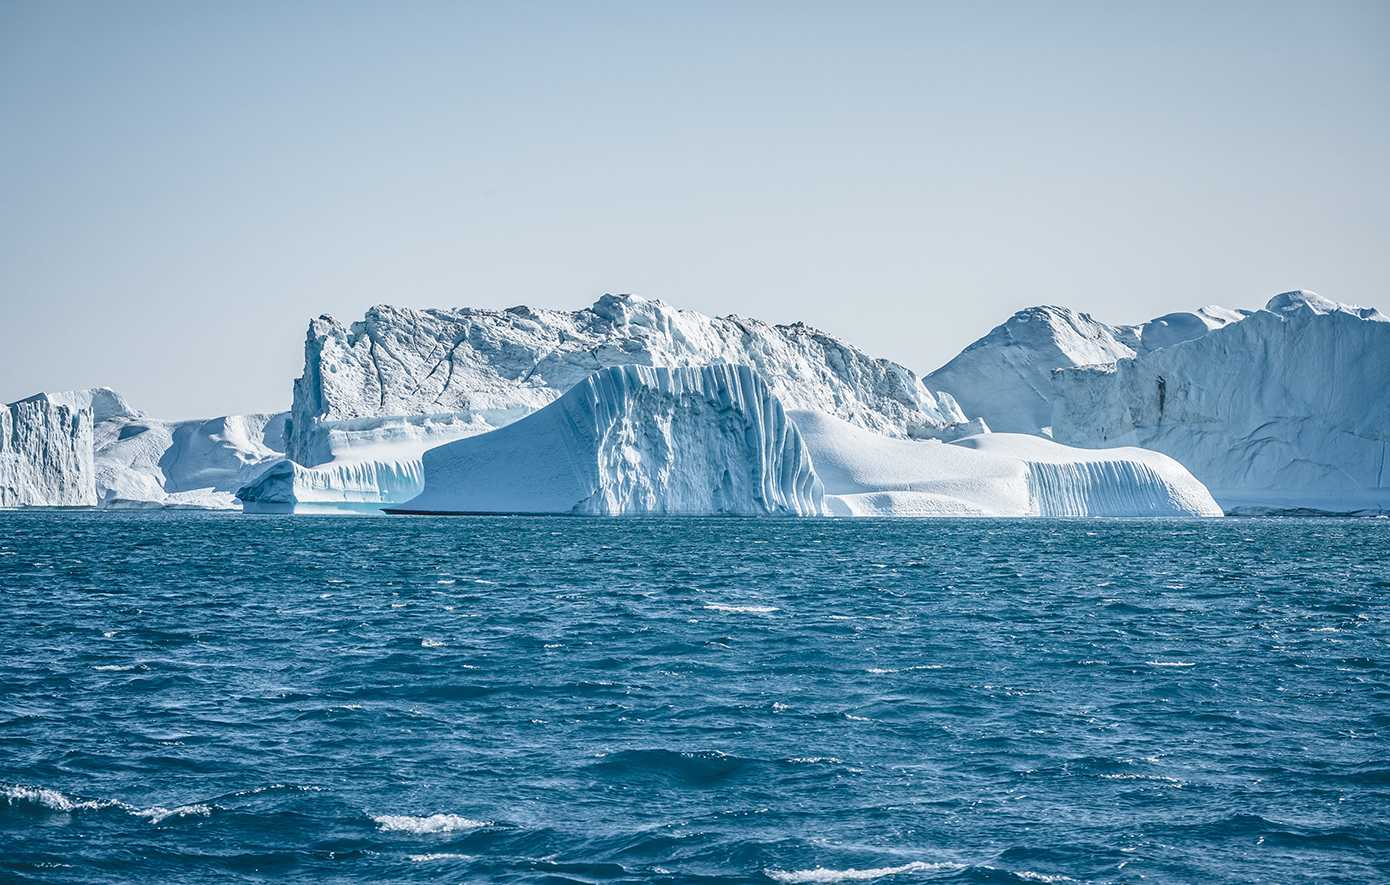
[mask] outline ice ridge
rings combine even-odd
[[[305,467],[326,463],[358,444],[360,435],[373,431],[372,420],[400,416],[435,416],[434,443],[500,428],[545,406],[596,371],[621,364],[671,368],[717,364],[744,365],[755,368],[788,407],[820,409],[889,436],[951,435],[951,427],[967,420],[952,398],[932,393],[913,372],[891,361],[872,358],[837,338],[798,323],[782,326],[736,317],[713,318],[632,295],[605,295],[589,308],[571,312],[517,307],[504,310],[418,310],[382,305],[368,310],[363,321],[346,326],[325,315],[311,322],[306,341],[304,374],[296,381],[286,455]]]

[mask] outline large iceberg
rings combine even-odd
[[[249,510],[302,510],[323,507],[361,508],[402,501],[419,493],[420,457],[432,447],[502,428],[546,406],[600,369],[631,365],[672,368],[723,364],[753,367],[785,406],[823,411],[893,437],[954,438],[987,429],[981,421],[969,421],[951,397],[930,392],[913,372],[891,361],[871,357],[839,339],[801,324],[781,326],[735,317],[714,318],[631,295],[606,295],[589,308],[571,312],[518,307],[505,310],[417,310],[387,306],[372,307],[361,322],[346,326],[324,315],[311,323],[306,342],[304,372],[296,382],[285,452],[294,465],[277,465],[239,493]]]
[[[628,365],[595,372],[550,405],[502,429],[437,447],[424,454],[424,492],[391,512],[472,513],[550,513],[608,515],[657,514],[820,515],[822,491],[795,425],[759,374],[748,367],[723,365],[673,368]]]
[[[950,393],[967,414],[980,416],[993,431],[1034,434],[1048,432],[1052,419],[1051,373],[1053,369],[1094,364],[1108,364],[1201,336],[1243,318],[1250,313],[1211,306],[1189,313],[1172,313],[1141,325],[1112,326],[1094,320],[1090,315],[1063,307],[1041,306],[1021,310],[922,380],[933,389]]]
[[[997,517],[1220,516],[1222,512],[1201,484],[1173,458],[1136,448],[1090,451],[1067,447],[1037,436],[1003,433],[982,434],[951,442],[902,440],[881,436],[819,412],[793,411],[791,415],[802,434],[823,487],[828,513],[840,516],[993,516]]]
[[[1198,481],[1165,455],[1134,449],[1099,452],[1069,448],[1034,436],[984,434],[949,443],[885,436],[816,410],[787,411],[753,368],[718,365],[698,368],[616,367],[590,376],[551,405],[504,428],[432,449],[423,458],[424,493],[388,512],[417,513],[702,514],[888,516],[1207,516],[1221,512]]]
[[[1277,295],[1265,308],[1208,333],[1104,366],[1065,369],[1054,374],[1053,435],[1058,441],[1084,447],[1139,446],[1172,455],[1202,481],[1228,513],[1390,514],[1390,319],[1372,309],[1335,303],[1307,291]]]
[[[0,508],[31,507],[90,507],[96,503],[93,458],[93,410],[91,401],[61,394],[39,394],[10,404],[0,410]]]

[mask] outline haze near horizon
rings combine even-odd
[[[225,4],[0,3],[0,311],[7,334],[0,352],[0,402],[42,391],[110,385],[147,413],[168,419],[287,409],[308,319],[326,312],[351,322],[370,305],[583,308],[607,292],[630,292],[703,313],[808,323],[925,375],[1023,306],[1059,303],[1119,324],[1213,303],[1254,309],[1281,291],[1307,287],[1335,300],[1390,308],[1390,168],[1390,10],[1375,3],[1071,4],[524,4]]]

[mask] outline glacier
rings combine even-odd
[[[1222,511],[1200,483],[1176,461],[1160,453],[1131,448],[1096,451],[1068,447],[1037,436],[992,432],[948,442],[891,439],[818,412],[792,411],[791,416],[801,432],[825,491],[827,513],[838,516],[962,516],[1027,517],[1221,516]]]
[[[0,507],[90,507],[96,504],[93,455],[93,403],[71,395],[42,393],[10,404],[0,411]]]
[[[398,513],[530,513],[606,515],[819,515],[822,511],[822,490],[801,437],[768,384],[751,367],[722,364],[700,367],[616,366],[591,374],[551,404],[498,430],[435,447],[423,455],[424,490],[416,497],[387,511]]]
[[[1096,321],[1088,314],[1057,306],[1039,306],[1021,310],[922,380],[933,389],[950,394],[967,414],[980,416],[993,431],[1030,434],[1049,433],[1053,412],[1051,374],[1054,369],[1095,364],[1109,364],[1201,336],[1243,318],[1251,312],[1208,306],[1194,312],[1172,313],[1140,325],[1109,325]]]
[[[1170,455],[1200,479],[1229,514],[1390,514],[1390,486],[1386,452],[1390,445],[1390,319],[1374,309],[1340,304],[1302,290],[1279,294],[1262,309],[1198,336],[1104,365],[1061,369],[1053,374],[1053,435],[1058,441],[1082,447],[1140,446]]]
[[[296,382],[286,437],[286,455],[297,467],[278,466],[238,492],[250,510],[362,509],[403,501],[418,493],[421,458],[426,449],[503,428],[548,405],[599,369],[628,365],[671,368],[725,364],[752,367],[787,407],[822,410],[889,436],[952,439],[989,429],[980,419],[968,420],[951,396],[932,393],[913,372],[891,361],[873,358],[841,340],[800,323],[780,326],[738,317],[714,318],[632,295],[605,295],[590,307],[576,311],[541,310],[523,306],[502,310],[418,310],[382,305],[369,309],[362,321],[346,326],[326,315],[312,321],[306,336],[304,372]]]

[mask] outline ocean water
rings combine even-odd
[[[1390,878],[1390,520],[1006,521],[260,517],[187,513],[7,513],[0,528],[0,882],[61,883],[195,882],[880,883],[1372,883]]]

